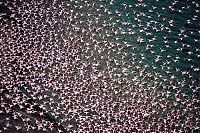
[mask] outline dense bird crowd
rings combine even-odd
[[[141,0],[126,1],[114,0],[51,0],[26,1],[20,0],[7,0],[0,3],[0,91],[0,132],[4,133],[23,132],[65,132],[169,132],[199,132],[199,118],[200,60],[200,13],[198,0],[174,0],[170,1],[152,0],[145,1]]]

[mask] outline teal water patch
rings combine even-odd
[[[198,27],[199,23],[196,21],[193,22],[191,26],[187,26],[188,19],[191,19],[196,14],[194,9],[184,10],[187,6],[185,1],[182,2],[180,1],[176,3],[178,4],[172,5],[171,1],[165,1],[159,2],[151,1],[138,3],[135,1],[130,1],[117,1],[112,5],[105,5],[109,10],[114,13],[113,20],[116,24],[125,34],[121,34],[115,35],[122,41],[126,41],[135,48],[132,49],[130,48],[124,51],[128,53],[124,60],[131,64],[131,62],[135,62],[133,65],[143,67],[148,66],[145,70],[150,73],[154,72],[158,72],[162,75],[176,84],[180,82],[185,80],[187,85],[192,85],[192,82],[198,82],[200,77],[198,72],[193,71],[194,67],[198,69],[199,67],[199,53],[195,52],[199,47],[199,40],[198,36],[200,35]],[[182,87],[182,91],[188,94],[190,98],[193,92],[188,90],[186,86]],[[193,29],[193,33],[188,32],[188,30],[186,34],[181,30],[190,29],[187,27],[194,27],[197,29]],[[174,96],[169,98],[169,102],[174,100]],[[175,75],[175,80],[170,78]],[[141,38],[142,42],[137,41]],[[134,72],[138,69],[133,68]],[[132,31],[133,35],[129,35]],[[122,23],[128,23],[127,25]],[[160,57],[158,61],[157,57]],[[134,53],[135,57],[132,56]],[[177,92],[173,92],[174,94]]]

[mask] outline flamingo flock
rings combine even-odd
[[[131,1],[125,0],[71,0],[67,1],[61,0],[40,0],[36,1],[14,0],[5,0],[0,3],[0,91],[0,132],[5,133],[31,133],[35,132],[48,133],[87,133],[97,132],[101,133],[117,132],[121,133],[146,132],[199,132],[199,123],[200,57],[200,12],[198,0],[174,0],[170,1],[152,0],[135,0]]]

